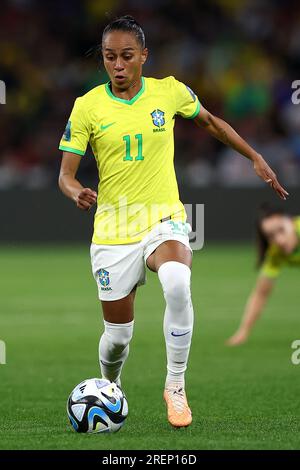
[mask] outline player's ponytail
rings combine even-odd
[[[143,30],[141,26],[133,17],[129,15],[125,15],[114,20],[109,23],[105,28],[102,35],[102,43],[106,34],[112,31],[120,31],[131,32],[136,36],[137,40],[143,50],[145,47],[145,36]]]
[[[268,203],[264,202],[260,207],[257,218],[256,223],[256,233],[257,255],[257,267],[259,268],[262,264],[265,258],[266,252],[269,246],[269,242],[267,238],[262,229],[262,224],[263,220],[274,215],[290,216],[290,214],[287,214],[284,210],[279,207],[273,207]]]

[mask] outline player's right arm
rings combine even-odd
[[[228,339],[227,344],[231,346],[235,346],[243,343],[247,340],[252,329],[254,325],[259,318],[268,299],[272,291],[275,281],[273,278],[267,277],[262,275],[258,277],[256,285],[249,298],[246,305],[240,326],[234,335]]]
[[[77,171],[81,160],[85,153],[89,141],[91,129],[90,120],[86,111],[84,97],[81,97],[76,99],[69,119],[59,145],[59,149],[63,151],[63,155],[59,177],[59,186],[63,193],[75,202],[78,208],[84,210],[88,210],[96,203],[97,197],[97,193],[89,188],[84,188],[76,178]]]
[[[97,199],[97,193],[89,188],[84,188],[81,184],[76,178],[76,174],[80,164],[81,156],[74,153],[68,152],[63,152],[63,157],[62,159],[59,177],[59,186],[62,192],[76,203],[77,207],[83,210],[88,210],[96,203]]]

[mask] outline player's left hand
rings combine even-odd
[[[277,179],[277,177],[273,170],[272,170],[263,158],[264,157],[260,156],[254,161],[254,169],[257,175],[261,178],[273,188],[277,193],[281,199],[286,200],[286,198],[289,194],[280,184]]]
[[[246,342],[248,338],[248,334],[247,332],[242,330],[238,330],[235,334],[228,339],[225,344],[228,346],[238,346]]]

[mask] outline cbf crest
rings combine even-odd
[[[158,127],[162,127],[165,123],[165,116],[164,118],[165,113],[162,111],[158,109],[157,109],[150,113],[152,118],[153,124]]]
[[[109,273],[108,271],[102,268],[98,271],[98,276],[101,286],[106,287],[108,286],[110,282]]]

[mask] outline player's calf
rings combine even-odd
[[[129,346],[133,333],[134,320],[128,323],[118,324],[108,322],[104,320],[105,329],[100,339],[99,348],[99,359],[102,377],[120,384],[120,377],[123,365],[127,358],[129,353]]]
[[[184,387],[184,374],[186,370],[192,335],[193,325],[193,309],[191,300],[190,285],[190,280],[191,272],[189,267],[182,263],[174,261],[169,261],[162,264],[157,272],[163,289],[166,305],[164,320],[164,332],[166,344],[167,356],[167,372],[166,385],[173,384],[180,384]]]

